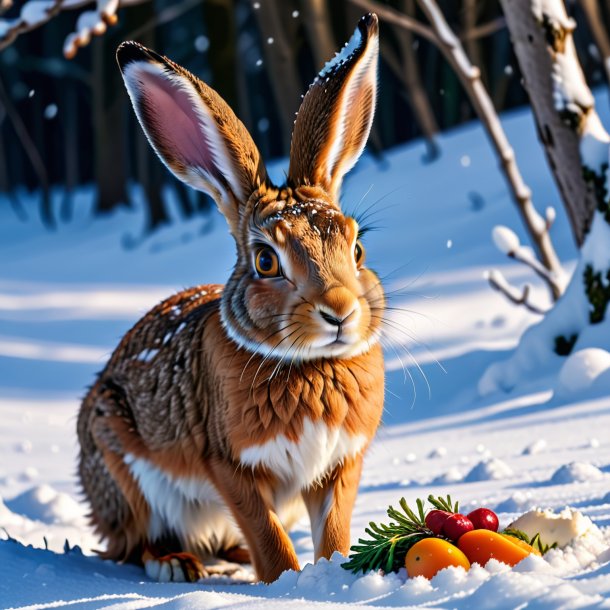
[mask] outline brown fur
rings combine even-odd
[[[84,401],[77,421],[80,446],[79,472],[96,531],[109,542],[103,556],[117,560],[172,562],[191,580],[206,573],[202,562],[209,553],[253,561],[258,577],[269,583],[285,569],[299,569],[297,558],[279,514],[282,503],[301,496],[310,514],[317,558],[348,551],[350,519],[362,467],[362,457],[380,421],[383,402],[383,357],[378,341],[385,301],[378,277],[353,257],[359,226],[341,213],[336,197],[343,173],[367,137],[374,98],[369,68],[376,57],[377,21],[371,17],[361,22],[362,44],[331,80],[333,95],[325,106],[327,121],[340,120],[351,126],[332,169],[326,159],[337,130],[311,115],[321,109],[318,91],[310,89],[296,124],[291,166],[300,168],[285,187],[271,186],[257,151],[247,132],[219,96],[184,69],[138,45],[127,44],[118,51],[121,68],[127,71],[142,64],[154,66],[151,78],[144,70],[128,82],[136,111],[152,145],[175,174],[216,197],[237,244],[237,263],[226,286],[208,285],[185,290],[156,306],[126,334]],[[212,485],[245,539],[247,550],[229,539],[189,540],[169,528],[151,539],[152,508],[129,467],[138,459],[173,482],[186,481]],[[212,117],[225,151],[220,161],[202,150],[204,171],[193,171],[155,114],[155,90],[156,82],[183,100],[175,112],[186,112],[180,82],[200,96],[200,111]],[[310,481],[290,480],[267,464],[245,462],[243,455],[261,455],[266,444],[280,439],[300,445],[307,422],[342,434],[359,448],[331,460]],[[252,262],[259,243],[274,249],[282,262],[282,274],[275,278],[256,277]],[[354,94],[359,106],[350,112],[342,105],[351,83],[363,81]],[[304,128],[313,120],[320,132],[308,142]]]

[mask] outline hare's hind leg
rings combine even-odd
[[[81,447],[79,465],[81,484],[91,506],[91,520],[96,530],[107,543],[107,549],[100,553],[104,558],[120,562],[127,561],[143,565],[147,574],[151,579],[163,582],[194,582],[207,575],[201,561],[194,555],[182,552],[177,541],[168,541],[167,545],[151,544],[148,538],[148,527],[150,520],[150,508],[137,483],[130,472],[125,460],[124,449],[118,439],[116,427],[134,429],[131,413],[120,388],[98,382],[92,389],[83,404],[78,421],[78,434]]]
[[[173,533],[177,527],[167,527],[155,512],[154,501],[158,490],[167,493],[166,487],[155,488],[153,479],[148,499],[130,467],[134,459],[126,459],[131,447],[137,448],[140,441],[131,411],[120,387],[107,381],[96,383],[83,403],[78,420],[78,435],[81,447],[79,465],[79,473],[83,489],[91,506],[91,520],[97,532],[107,543],[107,549],[100,553],[104,558],[121,562],[126,561],[143,565],[149,577],[159,581],[193,582],[207,576],[219,573],[230,575],[239,569],[234,563],[205,568],[198,554],[187,552],[190,546]],[[183,499],[176,488],[174,498],[174,526],[180,525],[184,514]],[[149,474],[164,478],[151,464]],[[151,522],[158,526],[152,540],[150,531]],[[228,540],[236,540],[234,535]]]
[[[117,392],[98,382],[91,390],[83,402],[78,419],[77,429],[80,446],[78,472],[83,490],[91,507],[90,520],[96,531],[107,544],[107,549],[100,553],[102,557],[116,561],[139,563],[146,543],[149,508],[125,464],[121,448],[112,428],[112,422],[120,418],[124,423],[129,415]]]

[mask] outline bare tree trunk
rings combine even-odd
[[[337,50],[331,27],[331,22],[326,0],[301,0],[300,5],[311,48],[316,62],[316,70],[320,70],[334,55]]]
[[[472,34],[476,27],[477,15],[477,0],[464,0],[461,11],[462,23],[462,32],[460,37],[463,40],[466,52],[472,63],[481,69],[483,64],[478,41]]]
[[[284,152],[288,153],[290,149],[290,143],[294,119],[300,103],[301,87],[295,68],[296,64],[293,48],[291,42],[285,34],[280,13],[282,9],[282,2],[275,0],[263,0],[254,11],[258,24],[266,63],[269,68],[268,72],[281,121]]]
[[[126,174],[122,130],[111,128],[121,125],[123,117],[122,111],[123,105],[122,93],[118,83],[111,84],[113,80],[109,71],[108,60],[114,64],[112,55],[106,56],[103,39],[96,39],[92,45],[93,56],[92,95],[92,104],[95,152],[95,178],[98,190],[96,213],[108,213],[121,204],[129,204],[126,189]],[[115,71],[115,65],[110,66]]]
[[[72,86],[64,88],[64,106],[65,110],[63,118],[64,144],[65,174],[65,191],[60,211],[61,219],[68,222],[72,214],[71,203],[74,189],[78,186],[79,178],[78,130],[78,102],[76,96],[76,89]]]
[[[506,17],[515,51],[534,113],[539,135],[569,218],[576,243],[581,246],[589,227],[596,204],[594,194],[590,192],[583,178],[579,144],[584,122],[591,120],[599,122],[590,93],[590,99],[576,100],[569,107],[564,105],[557,107],[558,101],[552,78],[555,60],[559,57],[570,61],[575,68],[574,75],[584,83],[572,38],[573,22],[567,16],[560,23],[546,15],[536,16],[533,11],[533,0],[500,0]],[[561,0],[557,3],[565,16],[565,9]]]
[[[47,228],[55,228],[56,224],[52,211],[49,187],[48,172],[40,153],[30,135],[1,80],[0,83],[0,104],[4,106],[4,109],[25,152],[39,181],[41,192],[41,207],[40,209],[42,221]]]
[[[604,24],[603,18],[599,7],[598,0],[580,0],[580,3],[586,16],[589,27],[598,48],[601,54],[604,67],[606,74],[607,80],[610,84],[610,38]]]
[[[235,74],[236,70],[236,32],[233,14],[235,9],[233,0],[207,0],[202,6],[207,29],[207,34],[210,44],[210,51],[207,57],[207,61],[212,71],[212,86],[232,108],[237,108],[238,96]]]
[[[428,153],[430,158],[438,157],[439,149],[435,137],[439,130],[438,124],[432,111],[432,107],[421,80],[418,63],[414,47],[414,38],[411,31],[401,28],[397,35],[404,66],[403,73],[405,86],[414,114],[428,145]],[[403,0],[402,5],[404,12],[411,16],[415,16],[415,5],[414,0]]]

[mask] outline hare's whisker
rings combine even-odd
[[[263,366],[270,358],[273,354],[280,346],[286,340],[291,338],[294,334],[300,330],[300,326],[278,342],[264,357],[261,362],[255,374],[251,384],[250,391],[252,392],[258,375],[260,371]]]
[[[244,367],[240,376],[240,384],[243,379],[243,376],[248,366],[254,357],[259,354],[257,350],[265,343],[276,335],[285,331],[292,326],[299,324],[299,322],[295,321],[273,332],[262,340],[256,345],[255,349]]]
[[[372,182],[364,193],[354,208],[354,209],[349,211],[349,212],[352,217],[356,217],[356,216],[361,205],[373,188],[374,184]]]

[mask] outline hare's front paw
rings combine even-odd
[[[160,582],[195,582],[208,576],[208,572],[198,558],[189,553],[174,553],[159,557],[152,557],[144,561],[144,565],[147,576],[153,580]]]

